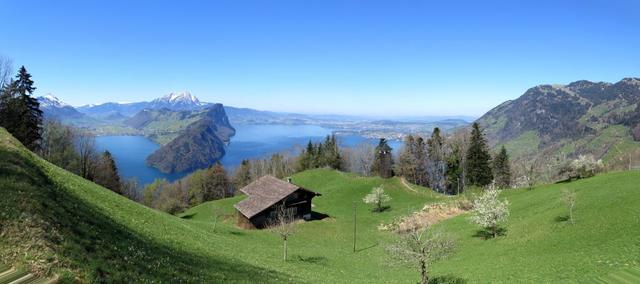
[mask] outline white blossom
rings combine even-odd
[[[473,213],[470,219],[472,222],[485,228],[491,231],[491,232],[495,238],[497,236],[498,226],[500,223],[506,220],[509,214],[508,207],[508,201],[506,200],[502,201],[498,199],[499,191],[494,189],[489,189],[475,199],[473,203]]]
[[[391,197],[386,194],[382,185],[381,186],[373,188],[373,189],[370,194],[366,195],[363,199],[363,202],[367,204],[374,204],[375,206],[374,210],[379,212],[382,211],[382,204],[391,200]]]

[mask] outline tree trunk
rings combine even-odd
[[[496,238],[497,236],[497,225],[493,225],[492,228],[493,234],[493,238]]]
[[[569,211],[570,215],[570,221],[573,226],[574,223],[572,211],[573,211],[573,206],[571,206]]]
[[[426,263],[424,260],[422,260],[420,261],[421,275],[421,284],[428,284],[429,280]]]
[[[284,239],[284,253],[283,260],[286,261],[287,259],[287,241],[288,240]]]

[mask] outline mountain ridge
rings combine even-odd
[[[235,135],[235,130],[229,122],[222,104],[215,104],[208,108],[200,119],[188,125],[179,135],[147,157],[146,161],[148,165],[158,168],[162,172],[169,173],[189,171],[197,169],[204,168],[213,164],[223,157],[225,153],[225,144],[229,142],[232,136]]]
[[[613,162],[629,151],[640,149],[640,132],[633,129],[640,130],[640,79],[629,77],[613,83],[580,80],[564,85],[543,84],[530,88],[518,98],[504,102],[484,114],[477,121],[485,130],[485,134],[491,146],[495,148],[504,145],[515,154],[514,159],[523,161],[542,158],[543,154],[551,159],[562,159],[573,158],[585,153]],[[615,152],[617,148],[625,148],[619,153]]]

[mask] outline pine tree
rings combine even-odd
[[[429,181],[429,185],[435,190],[439,192],[444,192],[446,188],[445,176],[446,172],[446,164],[444,158],[444,140],[440,134],[440,129],[435,127],[430,138],[427,142],[428,146],[428,161],[427,174]]]
[[[385,138],[381,138],[378,145],[375,149],[375,156],[373,166],[373,172],[379,176],[383,178],[389,178],[393,176],[393,168],[392,170],[393,165],[392,148],[388,144]]]
[[[511,183],[511,175],[509,159],[506,149],[503,145],[501,151],[495,156],[493,164],[494,178],[497,188],[506,188],[510,187]]]
[[[459,147],[453,146],[450,153],[447,158],[446,186],[449,193],[454,194],[459,194],[463,190],[462,185],[462,171],[461,158],[462,154]]]
[[[101,156],[97,166],[94,182],[119,194],[122,194],[121,181],[119,176],[117,167],[113,158],[109,151],[105,151]]]
[[[415,141],[414,137],[411,135],[407,135],[404,140],[404,144],[400,151],[397,168],[399,175],[404,177],[408,181],[412,183],[417,184],[417,167],[418,161],[416,160]]]
[[[428,186],[427,171],[427,144],[422,137],[418,137],[415,141],[415,146],[413,147],[414,153],[414,158],[416,162],[416,184],[424,186]]]
[[[324,149],[325,151],[324,165],[336,170],[340,170],[342,167],[342,159],[335,134],[326,137]]]
[[[493,178],[492,170],[490,164],[491,157],[489,153],[487,142],[482,132],[478,123],[473,123],[472,128],[469,148],[467,153],[468,175],[468,180],[469,184],[479,186],[485,186],[491,183]]]
[[[41,138],[42,120],[42,112],[39,108],[39,104],[36,98],[31,96],[36,88],[32,86],[34,82],[24,66],[22,66],[19,71],[16,80],[4,87],[0,96],[0,125],[8,131],[25,146],[32,151],[38,150]]]
[[[307,145],[306,149],[302,150],[298,158],[297,165],[297,171],[304,171],[312,168],[313,166],[313,161],[314,157],[315,149],[314,145],[311,140],[310,140]]]
[[[313,156],[312,154],[312,168],[317,168],[322,167],[324,166],[323,159],[324,161],[325,150],[322,143],[319,143],[315,148],[315,152]]]

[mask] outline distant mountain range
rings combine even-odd
[[[73,107],[63,102],[59,99],[51,94],[46,95],[37,98],[41,108],[46,116],[49,118],[81,118],[85,116],[84,114],[79,112]]]
[[[335,115],[312,115],[264,111],[247,108],[230,107],[201,101],[189,92],[177,92],[150,101],[123,103],[110,102],[96,105],[87,105],[75,108],[50,95],[39,97],[45,117],[59,120],[65,123],[89,129],[98,135],[143,135],[163,146],[148,158],[148,163],[164,171],[169,172],[191,170],[216,161],[224,155],[224,144],[228,142],[235,132],[233,125],[273,124],[296,125],[317,125],[332,129],[338,134],[363,136],[369,138],[380,138],[401,139],[405,134],[418,133],[422,135],[429,135],[435,126],[447,131],[466,126],[468,122],[461,119],[449,119],[445,117],[438,121],[432,117],[412,118],[404,120],[381,120],[370,117]],[[228,129],[223,132],[232,134],[228,135],[220,135],[219,129]],[[169,156],[174,162],[165,159]],[[197,156],[200,152],[202,157]]]
[[[494,147],[505,145],[516,160],[530,162],[538,160],[550,165],[555,161],[560,161],[583,154],[591,154],[610,163],[619,163],[626,159],[629,153],[640,149],[640,105],[640,78],[627,78],[615,83],[579,81],[566,85],[542,85],[531,88],[518,98],[505,102],[486,113],[477,121],[484,127],[487,138]]]
[[[88,128],[101,135],[144,135],[163,145],[148,157],[147,163],[166,173],[189,171],[210,165],[221,159],[225,152],[224,147],[235,133],[235,129],[231,125],[221,104],[203,103],[186,91],[181,93],[172,93],[149,102],[125,103],[108,103],[97,105],[88,105],[76,109],[49,94],[38,98],[46,119],[55,119],[67,124]]]
[[[201,109],[211,104],[201,102],[194,96],[185,90],[184,92],[172,93],[148,102],[119,103],[111,102],[95,105],[86,105],[78,107],[77,110],[90,116],[98,118],[104,118],[114,114],[118,114],[123,116],[130,117],[145,109],[161,109],[165,108],[178,111]]]

